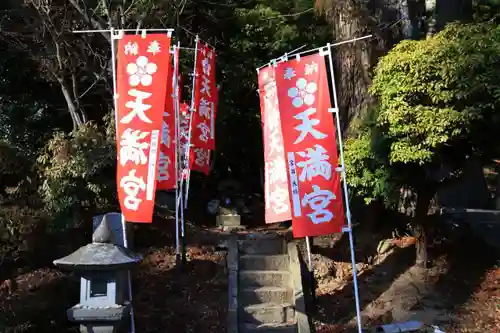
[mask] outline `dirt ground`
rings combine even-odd
[[[493,332],[500,327],[500,268],[497,254],[477,240],[469,240],[456,246],[431,249],[434,266],[425,272],[411,266],[414,261],[414,249],[411,237],[389,243],[382,250],[377,248],[378,236],[370,233],[356,234],[356,254],[363,323],[365,327],[396,321],[415,319],[439,326],[447,333],[462,332]],[[133,273],[134,305],[137,332],[173,332],[220,333],[225,331],[227,299],[227,285],[222,254],[215,250],[223,235],[212,229],[188,228],[188,263],[181,273],[175,266],[173,221],[158,220],[151,225],[138,225],[135,234],[135,248],[146,258]],[[51,267],[44,267],[18,276],[14,281],[4,281],[0,287],[0,333],[64,333],[77,332],[77,328],[66,321],[65,311],[78,301],[78,278]],[[313,322],[318,333],[335,333],[352,331],[355,314],[351,267],[347,239],[338,235],[314,239],[313,259],[317,284],[317,306]]]
[[[135,235],[136,251],[144,255],[144,259],[139,267],[133,271],[134,306],[136,326],[136,332],[158,333],[173,332],[197,332],[204,333],[225,331],[227,301],[227,285],[223,259],[223,255],[215,251],[218,235],[211,232],[188,233],[187,255],[188,261],[182,272],[175,267],[174,234],[174,222],[159,219],[151,225],[137,225]],[[14,280],[0,281],[0,333],[76,333],[79,329],[66,321],[66,310],[77,303],[79,298],[79,278],[59,271],[54,267],[45,267],[17,276]]]
[[[447,333],[461,332],[466,333],[493,332],[500,329],[500,263],[498,253],[489,248],[480,241],[472,238],[452,246],[434,247],[430,252],[433,259],[433,266],[425,271],[413,266],[414,258],[414,241],[409,237],[395,242],[382,253],[372,254],[366,247],[358,246],[356,251],[359,289],[363,326],[367,327],[410,320],[418,320],[428,325],[436,325]],[[355,308],[351,267],[346,241],[342,236],[317,238],[313,250],[313,262],[315,269],[317,306],[314,324],[318,333],[352,332],[355,325]],[[358,240],[357,245],[364,240],[362,235]]]

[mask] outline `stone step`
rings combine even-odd
[[[240,270],[289,270],[289,262],[290,260],[288,255],[282,254],[284,255],[244,255],[240,256],[240,260],[239,264]]]
[[[243,333],[297,333],[296,324],[264,324],[260,325],[252,324],[240,324],[240,331]]]
[[[268,303],[279,304],[288,303],[292,302],[293,298],[293,291],[291,288],[277,287],[259,287],[255,288],[241,288],[239,291],[239,302],[241,306],[263,303]]]
[[[239,271],[239,283],[243,288],[248,287],[254,286],[283,287],[288,287],[290,283],[290,274],[288,271],[272,270],[248,270],[244,271]]]
[[[286,254],[286,244],[283,238],[279,237],[253,238],[249,238],[244,239],[238,241],[239,245],[239,250],[241,254],[254,254],[269,255]]]
[[[295,310],[291,304],[282,304],[262,303],[260,304],[251,305],[240,308],[239,315],[241,322],[255,324],[274,323],[278,324],[293,321],[295,317]]]

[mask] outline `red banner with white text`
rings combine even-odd
[[[179,150],[182,162],[179,171],[180,179],[187,179],[188,170],[193,164],[194,160],[193,156],[191,152],[187,150],[187,146],[189,141],[189,123],[191,114],[189,105],[183,101],[180,105],[180,121]],[[186,160],[186,159],[187,153],[189,156],[189,165]]]
[[[294,237],[316,236],[340,232],[344,222],[344,210],[341,186],[341,174],[336,171],[338,164],[338,157],[336,139],[336,130],[332,115],[329,111],[330,105],[330,97],[324,57],[319,54],[298,58],[285,62],[279,63],[275,71],[278,90],[278,95],[285,152],[287,160],[287,167],[292,213],[292,223]]]
[[[259,70],[258,75],[258,80],[262,125],[264,149],[264,158],[265,162],[264,166],[265,198],[265,223],[271,223],[281,222],[291,219],[291,215],[285,154],[283,144],[283,138],[281,125],[274,66],[269,66]]]
[[[206,175],[208,175],[210,171],[210,156],[211,152],[209,149],[203,148],[192,147],[191,150],[190,157],[191,165],[191,169],[194,171],[198,171],[203,173]]]
[[[117,119],[117,175],[118,195],[122,213],[126,221],[133,222],[152,223],[158,168],[159,146],[166,95],[166,82],[168,77],[170,58],[170,36],[166,34],[148,34],[144,38],[140,35],[125,35],[118,41],[117,56]]]
[[[217,90],[215,78],[215,51],[205,44],[198,41],[198,49],[196,63],[196,70],[197,76],[195,82],[195,100],[194,104],[195,112],[193,113],[192,132],[191,142],[194,147],[215,150],[215,122],[217,99]]]
[[[176,127],[173,91],[173,75],[175,75],[173,66],[171,62],[169,62],[169,71],[167,79],[166,98],[165,108],[163,116],[163,124],[158,165],[159,172],[158,173],[158,181],[157,188],[161,190],[167,190],[176,188],[175,165],[176,154],[175,125]]]

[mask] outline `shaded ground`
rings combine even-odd
[[[500,270],[497,253],[476,239],[470,238],[462,241],[456,246],[435,246],[430,252],[435,264],[429,271],[423,272],[411,266],[414,260],[413,239],[408,237],[379,246],[381,240],[391,236],[368,231],[356,234],[356,253],[363,321],[366,326],[388,323],[399,320],[416,319],[439,325],[448,333],[459,332],[494,332],[495,327],[500,329]],[[135,249],[146,257],[133,274],[134,304],[137,332],[179,332],[220,333],[225,331],[227,300],[227,288],[223,256],[214,248],[226,234],[214,229],[187,227],[188,263],[181,273],[175,268],[174,241],[174,220],[157,219],[152,225],[135,225]],[[21,273],[15,279],[0,283],[0,332],[5,333],[77,333],[77,328],[66,321],[65,311],[78,301],[79,279],[48,266]],[[334,236],[314,238],[313,256],[317,286],[317,311],[314,317],[317,333],[344,332],[352,329],[355,312],[349,249],[346,237]],[[276,226],[257,228],[263,232]]]
[[[362,246],[357,242],[357,262],[361,309],[364,327],[414,319],[429,324],[437,325],[447,332],[493,332],[500,327],[500,270],[498,253],[478,240],[471,237],[454,246],[435,247],[432,253],[435,260],[432,269],[424,271],[412,266],[414,259],[414,248],[410,237],[397,242],[395,246],[389,247],[386,252],[373,255],[370,251],[371,246]],[[343,237],[315,239],[314,256],[315,275],[317,280],[317,311],[315,317],[315,327],[318,333],[350,332],[354,326],[355,307],[352,280],[352,272],[346,251],[339,248],[348,249]]]
[[[174,242],[174,222],[159,219],[151,225],[137,225],[135,235],[136,250],[145,256],[144,262],[133,272],[134,306],[137,332],[197,332],[204,333],[225,331],[227,296],[227,287],[222,254],[216,253],[214,246],[220,236],[212,232],[197,232],[189,228],[188,263],[180,273],[175,267]],[[65,310],[78,302],[79,292],[79,278],[59,272],[56,268],[40,268],[2,283],[0,289],[0,333],[55,333],[69,333],[77,332],[77,328],[66,321]]]

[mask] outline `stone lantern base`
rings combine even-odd
[[[68,319],[73,322],[80,323],[80,333],[123,333],[127,332],[127,324],[130,313],[130,304],[101,307],[90,307],[79,304],[74,306],[67,311]]]

